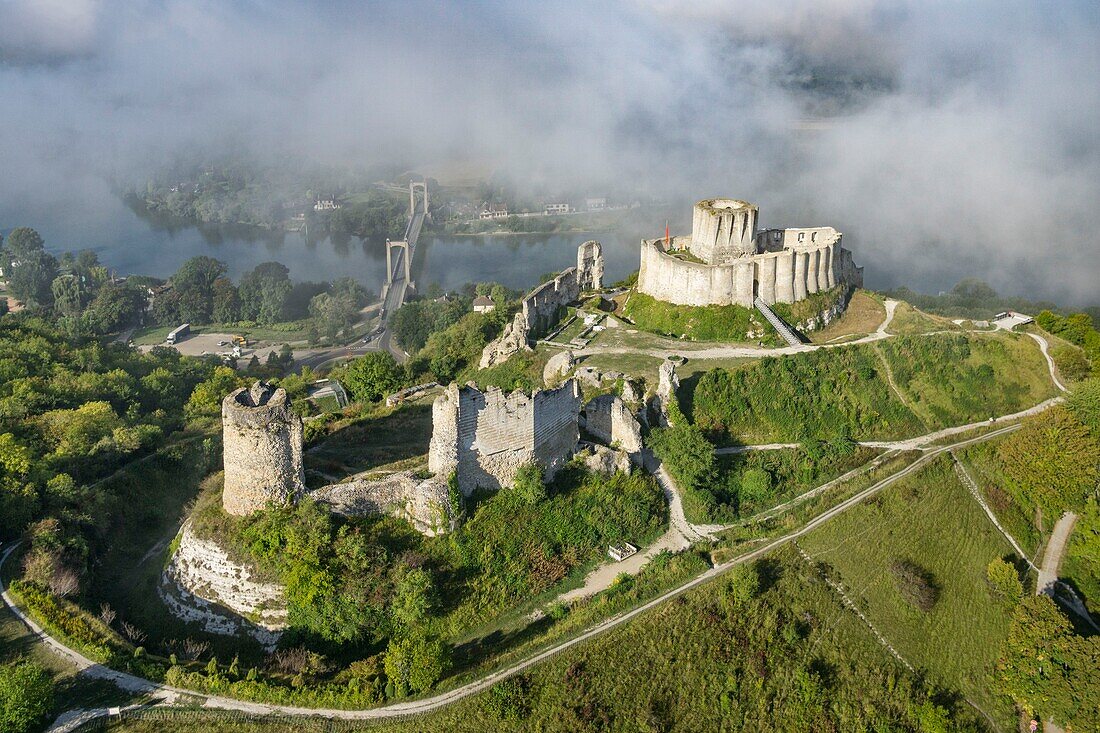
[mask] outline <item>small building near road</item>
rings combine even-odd
[[[607,197],[590,197],[586,199],[586,207],[588,211],[597,211],[607,209]]]
[[[509,212],[506,204],[502,202],[485,202],[479,215],[479,219],[486,220],[505,218],[509,216]]]
[[[479,313],[488,313],[494,311],[496,306],[494,301],[490,297],[482,295],[477,297],[473,301],[473,311]]]
[[[634,555],[638,552],[638,548],[634,545],[628,542],[621,542],[617,544],[609,546],[608,550],[608,554],[615,562],[620,562]]]
[[[567,203],[547,203],[544,207],[544,215],[557,215],[570,213],[571,209],[570,205]]]
[[[346,407],[350,401],[346,390],[339,381],[332,379],[323,379],[315,381],[308,389],[306,398],[328,412]]]

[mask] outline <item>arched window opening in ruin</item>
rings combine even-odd
[[[804,242],[804,238],[805,234],[804,232],[800,232],[798,235],[798,242],[800,243]]]

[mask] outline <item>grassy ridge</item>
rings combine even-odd
[[[843,434],[861,440],[906,438],[947,426],[963,424],[1031,407],[1054,393],[1045,362],[1036,344],[1026,337],[1011,335],[941,335],[898,338],[877,343],[797,354],[779,359],[766,358],[736,371],[714,369],[701,378],[691,397],[693,420],[713,439],[720,442],[760,442],[826,439]]]
[[[633,292],[624,306],[624,315],[634,321],[638,328],[660,334],[700,341],[745,341],[750,330],[765,329],[763,340],[768,343],[778,343],[774,330],[751,309],[736,305],[718,306],[681,306],[663,302],[642,293]]]

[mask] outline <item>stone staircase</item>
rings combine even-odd
[[[802,345],[802,341],[786,323],[774,313],[774,312],[761,298],[757,297],[754,301],[755,307],[776,330],[787,343],[792,346],[798,346]]]

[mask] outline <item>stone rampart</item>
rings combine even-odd
[[[520,466],[533,461],[543,468],[545,477],[548,481],[574,452],[579,438],[580,390],[575,380],[570,379],[556,389],[537,391],[530,397],[519,390],[507,395],[495,387],[483,393],[474,386],[459,387],[453,383],[433,404],[433,432],[429,454],[429,469],[437,476],[449,476],[452,471],[456,472],[460,489],[467,496],[479,488],[496,490],[511,485]]]
[[[245,515],[262,508],[269,502],[280,504],[295,500],[304,487],[304,474],[302,458],[302,421],[291,409],[285,390],[257,381],[251,389],[241,388],[228,395],[222,402],[224,483],[223,508],[228,514]]]

